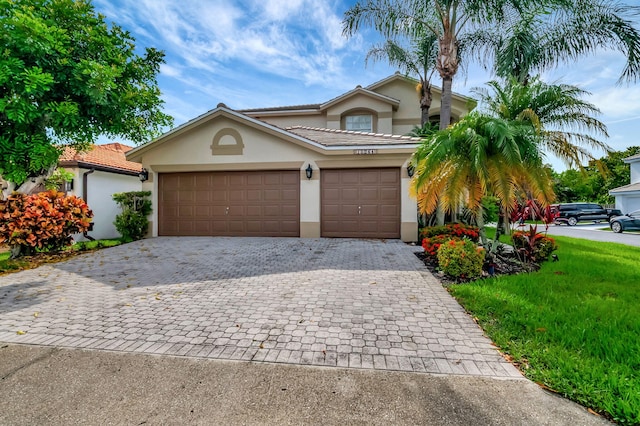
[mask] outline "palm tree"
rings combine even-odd
[[[410,48],[405,48],[394,40],[388,39],[384,44],[373,46],[369,51],[365,60],[367,62],[371,59],[377,61],[386,59],[390,65],[400,68],[405,74],[417,76],[419,81],[417,88],[420,97],[421,117],[421,126],[424,126],[429,120],[429,110],[432,102],[431,83],[431,78],[435,70],[435,63],[437,52],[437,40],[435,36],[429,32],[423,35],[412,39]]]
[[[388,39],[400,35],[410,36],[429,31],[438,38],[438,51],[436,67],[442,79],[442,90],[440,128],[445,129],[450,123],[453,78],[456,74],[460,63],[459,50],[462,46],[472,52],[484,48],[484,54],[498,60],[494,70],[499,75],[516,74],[520,75],[527,74],[534,69],[547,68],[572,61],[583,55],[596,52],[600,48],[605,47],[624,52],[627,57],[627,64],[620,79],[635,80],[640,72],[640,34],[624,16],[639,13],[640,7],[622,6],[611,0],[361,0],[345,12],[343,23],[343,34],[351,36],[364,26],[371,26]],[[481,47],[473,48],[469,40],[475,40]],[[495,39],[494,34],[503,34],[500,39]],[[540,43],[532,42],[540,35]],[[546,29],[549,33],[548,37],[542,35]],[[513,43],[507,43],[503,41],[512,39]],[[565,22],[556,26],[555,22]]]
[[[343,23],[343,34],[350,36],[354,34],[363,26],[371,26],[388,39],[401,35],[412,37],[421,34],[431,33],[438,41],[438,52],[436,60],[436,68],[442,80],[442,92],[440,122],[440,128],[444,129],[450,124],[453,78],[458,71],[460,60],[458,53],[460,35],[471,27],[484,27],[500,21],[504,16],[503,11],[509,6],[508,10],[519,10],[530,3],[537,3],[533,0],[361,0],[345,12]]]
[[[581,98],[589,93],[574,86],[562,84],[546,84],[537,77],[530,78],[525,82],[521,82],[515,77],[509,77],[504,84],[494,80],[488,83],[489,89],[473,89],[480,98],[481,107],[491,115],[507,120],[514,120],[528,123],[538,131],[538,150],[553,153],[570,168],[575,167],[579,168],[590,161],[597,161],[589,150],[594,149],[609,153],[612,149],[605,143],[600,141],[597,136],[608,137],[606,125],[593,117],[601,112],[596,106]]]
[[[483,245],[487,245],[481,199],[488,195],[496,196],[505,212],[511,211],[519,195],[524,192],[545,206],[553,200],[552,182],[548,177],[539,153],[535,128],[527,122],[500,118],[476,111],[472,111],[458,122],[434,134],[432,138],[424,141],[413,156],[417,166],[411,185],[412,194],[417,197],[420,212],[431,213],[440,205],[448,211],[456,209],[462,202],[475,215]]]
[[[502,25],[484,28],[476,32],[467,34],[461,42],[464,51],[492,70],[495,75],[502,78],[512,76],[525,83],[529,77],[551,69],[561,64],[568,64],[587,54],[596,54],[600,48],[618,51],[624,54],[627,60],[619,81],[636,81],[640,73],[640,34],[635,27],[636,23],[631,18],[640,14],[640,8],[608,0],[560,0],[555,7],[550,8],[541,3],[519,14],[505,14],[505,21]]]

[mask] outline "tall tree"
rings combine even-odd
[[[350,36],[356,33],[361,27],[370,26],[387,38],[392,38],[398,35],[415,36],[421,33],[429,32],[438,39],[438,52],[436,60],[436,68],[442,80],[442,93],[440,119],[440,128],[444,130],[451,122],[452,83],[460,65],[459,48],[459,36],[472,28],[490,25],[503,18],[503,10],[510,4],[515,11],[534,0],[361,0],[345,12],[343,23],[343,34]]]
[[[512,76],[523,82],[532,76],[554,68],[561,64],[569,64],[586,55],[596,53],[601,49],[608,49],[622,53],[626,58],[626,64],[621,72],[620,81],[637,81],[640,71],[640,33],[637,28],[637,18],[640,14],[640,7],[609,0],[557,0],[550,5],[541,2],[518,14],[505,13],[503,25],[487,27],[466,35],[462,41],[463,49],[499,77],[505,78]]]
[[[410,47],[405,47],[395,40],[389,39],[384,44],[373,46],[369,51],[365,60],[367,62],[371,59],[375,61],[386,60],[390,65],[395,66],[402,70],[405,74],[417,77],[419,81],[417,89],[420,98],[421,118],[421,126],[424,126],[429,120],[429,112],[432,100],[431,83],[431,79],[435,70],[435,66],[438,46],[436,37],[431,32],[426,32],[419,36],[413,38],[409,41]]]
[[[569,63],[586,54],[593,53],[602,48],[609,48],[626,53],[627,64],[620,78],[626,80],[635,80],[640,70],[640,35],[629,20],[640,8],[633,6],[622,6],[613,0],[361,0],[345,12],[343,23],[343,34],[351,36],[363,27],[370,26],[388,39],[399,34],[410,35],[418,31],[430,31],[438,38],[439,48],[436,66],[443,81],[440,129],[447,127],[450,121],[452,92],[451,86],[460,64],[459,50],[461,46],[472,51],[472,41],[484,47],[484,54],[498,61],[494,69],[498,75],[527,74],[536,69],[553,67],[560,63]],[[547,38],[541,38],[541,43],[533,42],[542,30],[535,26],[546,22],[552,30]],[[494,39],[494,34],[504,34],[499,40]],[[553,25],[561,20],[565,24]],[[509,44],[502,40],[513,40]]]
[[[101,135],[123,137],[138,143],[149,140],[171,124],[172,119],[161,111],[162,103],[156,79],[164,54],[154,48],[147,48],[142,56],[136,54],[134,39],[117,25],[107,25],[103,16],[96,13],[89,0],[0,0],[0,118],[0,175],[8,184],[4,195],[15,189],[25,192],[45,179],[57,162],[62,146],[66,144],[80,150],[85,149]]]

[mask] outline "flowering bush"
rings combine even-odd
[[[6,200],[0,201],[0,245],[5,244],[18,248],[17,253],[26,254],[33,253],[36,248],[42,250],[60,250],[72,243],[71,234],[84,232],[88,230],[93,214],[84,201],[76,196],[67,196],[61,192],[52,190],[31,195],[16,193],[9,196]]]
[[[472,279],[482,276],[482,269],[485,257],[485,252],[483,248],[479,247],[469,239],[462,239],[460,240],[450,240],[439,247],[437,254],[439,264],[442,271],[447,275],[457,279]]]
[[[523,260],[538,263],[549,259],[553,251],[557,250],[558,248],[554,239],[538,232],[536,226],[530,226],[529,231],[514,231],[512,234],[512,239],[514,247],[523,259]]]
[[[440,246],[448,241],[453,240],[460,240],[460,238],[454,237],[450,235],[438,235],[428,238],[424,238],[422,242],[422,246],[425,251],[425,255],[431,260],[437,262],[437,253]]]
[[[444,243],[451,240],[459,240],[466,239],[477,243],[479,239],[479,232],[477,227],[461,224],[448,224],[448,225],[423,228],[421,231],[422,241],[422,247],[424,248],[426,257],[434,262],[438,262],[437,253],[440,246]]]
[[[421,236],[423,239],[433,237],[439,235],[448,235],[459,238],[466,238],[477,243],[479,239],[479,230],[477,227],[473,226],[456,223],[457,224],[449,224],[442,226],[426,227],[421,230]]]

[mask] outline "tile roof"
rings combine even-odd
[[[422,140],[419,138],[406,136],[360,132],[334,129],[330,129],[301,126],[285,127],[285,130],[289,132],[305,138],[325,146],[360,146],[383,145],[400,145],[417,144]]]
[[[125,153],[134,148],[120,143],[110,143],[102,145],[92,145],[89,150],[79,152],[70,147],[65,147],[63,153],[59,159],[60,166],[77,166],[79,162],[85,165],[90,165],[112,169],[115,171],[140,172],[142,167],[141,164],[125,160]]]
[[[640,191],[640,182],[636,182],[638,183],[634,183],[620,187],[613,189],[609,191],[610,194],[628,192],[636,191]]]
[[[322,104],[305,104],[303,105],[299,105],[283,106],[275,107],[259,108],[236,110],[239,112],[244,113],[267,112],[274,112],[296,110],[319,110]]]

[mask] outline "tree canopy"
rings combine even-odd
[[[126,138],[136,143],[145,142],[161,133],[164,127],[171,125],[172,119],[161,111],[162,103],[156,78],[164,59],[163,52],[147,47],[142,55],[136,54],[135,39],[116,24],[108,25],[104,16],[97,14],[89,0],[0,0],[0,114],[0,175],[15,188],[31,178],[46,176],[56,163],[63,145],[69,145],[80,150],[85,149],[101,135]]]
[[[375,61],[386,59],[389,64],[397,67],[407,74],[419,78],[419,83],[417,89],[420,99],[420,106],[422,111],[421,118],[421,126],[424,126],[429,120],[429,111],[432,101],[431,82],[431,78],[435,70],[435,64],[438,46],[437,39],[431,32],[426,32],[412,37],[409,41],[410,46],[406,46],[395,40],[391,39],[387,39],[385,43],[373,46],[367,54],[366,63],[371,59]]]

